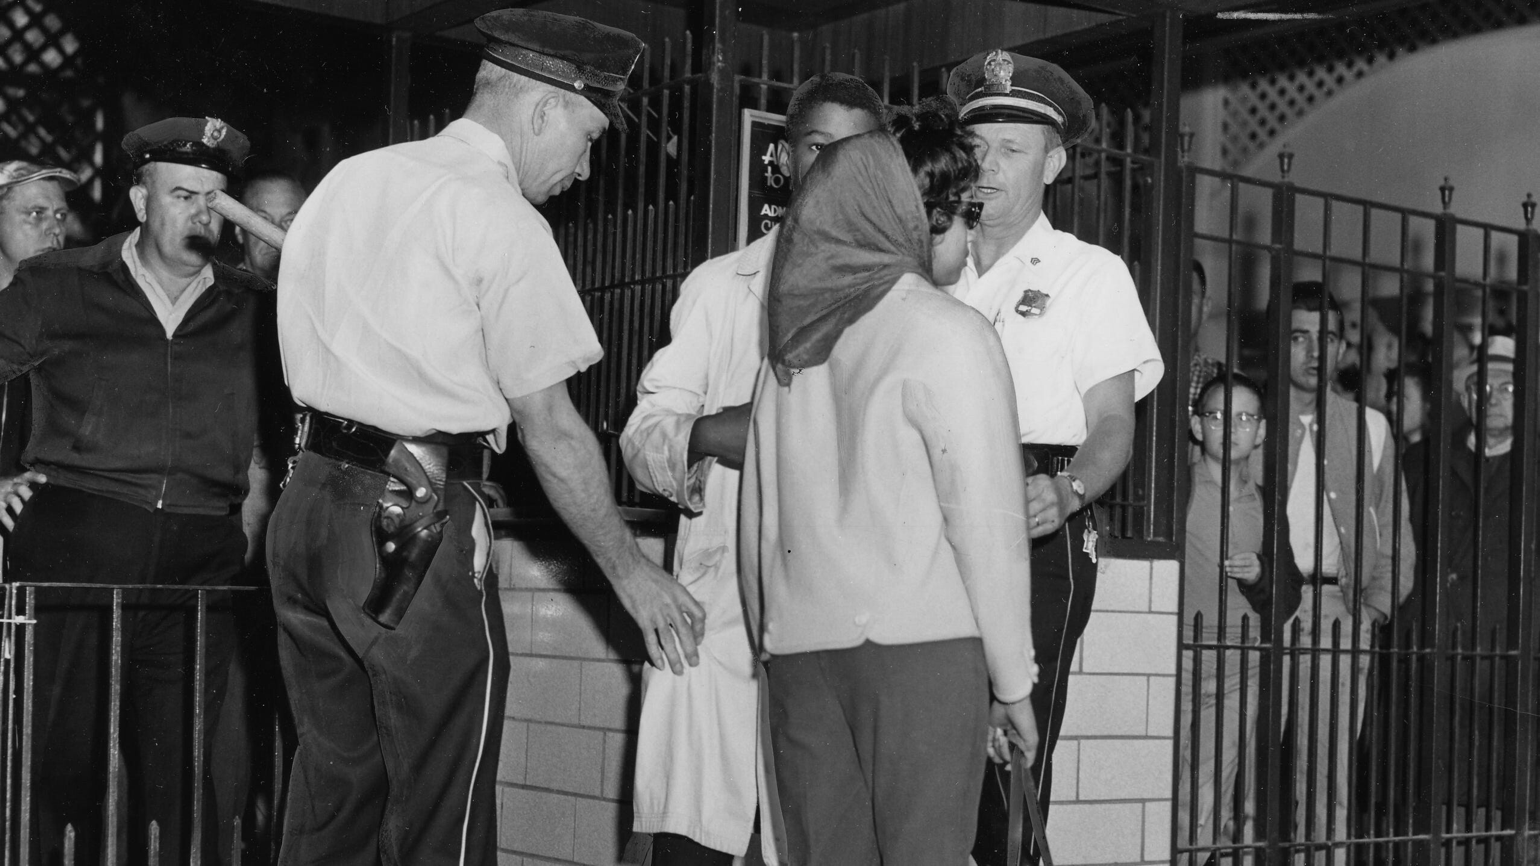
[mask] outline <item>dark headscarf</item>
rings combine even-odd
[[[826,147],[805,177],[780,228],[768,294],[769,354],[778,382],[789,386],[793,371],[825,363],[842,332],[876,306],[898,279],[909,272],[928,278],[931,270],[931,241],[924,209],[916,184],[899,145],[889,132],[879,130],[843,139]]]

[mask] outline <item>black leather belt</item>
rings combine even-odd
[[[376,472],[386,472],[387,459],[398,441],[408,443],[416,451],[426,451],[432,455],[430,461],[444,467],[444,481],[482,481],[486,476],[487,449],[479,441],[480,434],[433,434],[423,437],[400,437],[363,424],[310,411],[300,425],[300,449]]]
[[[1038,475],[1056,475],[1067,468],[1078,451],[1078,446],[1037,444],[1025,443],[1021,446],[1027,476]]]
[[[1340,584],[1340,575],[1306,575],[1305,579],[1307,584],[1315,586],[1335,586]]]

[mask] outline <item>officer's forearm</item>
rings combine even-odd
[[[1133,372],[1130,371],[1097,384],[1088,389],[1083,398],[1088,427],[1087,436],[1067,470],[1081,480],[1087,491],[1087,500],[1095,500],[1108,490],[1123,473],[1132,455],[1134,428]]]
[[[615,504],[598,442],[570,402],[564,382],[540,394],[508,401],[518,424],[520,438],[543,489],[556,511],[612,582],[622,580],[632,572],[642,557]]]

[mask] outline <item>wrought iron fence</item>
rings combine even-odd
[[[1449,211],[1454,190],[1445,182],[1440,213],[1300,188],[1286,180],[1291,156],[1283,155],[1279,183],[1184,166],[1184,253],[1205,265],[1226,306],[1223,365],[1267,382],[1262,409],[1270,430],[1251,471],[1267,521],[1259,551],[1273,599],[1287,598],[1291,563],[1303,578],[1298,609],[1280,602],[1261,612],[1233,605],[1241,590],[1221,564],[1237,551],[1234,518],[1250,488],[1224,485],[1218,515],[1187,513],[1189,539],[1204,520],[1219,522],[1219,553],[1208,569],[1184,573],[1173,848],[1178,863],[1237,857],[1322,862],[1535,862],[1536,728],[1540,699],[1536,646],[1537,435],[1540,431],[1540,303],[1535,295],[1540,253],[1532,198],[1524,206],[1524,230],[1458,218]],[[1332,352],[1337,319],[1341,318],[1346,376],[1308,388],[1310,364]],[[1285,302],[1305,280],[1320,281],[1346,311],[1342,317]],[[1479,350],[1491,334],[1512,334],[1516,351],[1511,362]],[[1222,465],[1250,446],[1224,423]],[[1390,488],[1378,507],[1366,494],[1387,462]],[[1382,613],[1361,600],[1376,580],[1385,592]],[[1427,417],[1418,443],[1407,434],[1425,397]],[[1232,418],[1239,388],[1230,387],[1217,417]],[[1294,486],[1306,463],[1313,463],[1314,484]],[[1334,535],[1341,563],[1333,568],[1326,540]],[[1339,507],[1337,490],[1357,501],[1352,509]],[[1297,561],[1291,539],[1313,552]]]
[[[272,744],[271,773],[253,772],[251,778],[266,776],[264,794],[273,811],[261,839],[242,831],[243,803],[222,803],[213,794],[210,761],[236,744],[213,741],[217,719],[209,715],[220,704],[207,698],[222,691],[226,666],[208,644],[236,640],[228,617],[232,597],[249,604],[271,605],[265,592],[252,587],[51,583],[10,583],[0,586],[0,764],[0,862],[60,866],[80,864],[166,863],[275,862],[283,802],[286,752],[284,731],[277,706],[269,719]],[[133,755],[133,731],[125,732],[131,685],[125,683],[133,636],[126,633],[125,619],[149,608],[191,618],[191,641],[173,667],[191,667],[190,680],[171,683],[205,699],[189,699],[184,724],[191,737],[179,747],[183,763],[172,772],[187,772],[184,784],[201,792],[165,825],[148,816],[141,827],[129,815],[143,812],[131,793],[137,787],[129,776],[147,771],[143,757],[125,767],[125,758]],[[81,694],[65,694],[38,676],[40,629],[52,629],[55,640],[66,616],[84,611],[97,615],[100,641],[89,658],[70,658],[70,663],[104,670],[105,714],[87,721],[106,726],[102,742],[48,743],[48,735]],[[45,752],[62,748],[86,752],[96,790],[85,796],[102,806],[74,822],[49,809],[55,799],[39,789],[58,791]],[[175,739],[175,732],[150,730],[147,735]],[[175,841],[165,836],[181,828]]]

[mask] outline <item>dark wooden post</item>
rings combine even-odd
[[[736,234],[734,198],[737,166],[738,113],[736,79],[737,0],[692,0],[691,26],[700,36],[703,82],[701,116],[698,127],[702,132],[698,164],[704,168],[705,200],[697,212],[696,236],[692,248],[692,264],[730,251]]]
[[[386,101],[387,111],[386,135],[388,145],[408,140],[410,135],[410,119],[409,96],[411,77],[410,63],[412,35],[410,31],[393,30],[387,38],[389,57]]]

